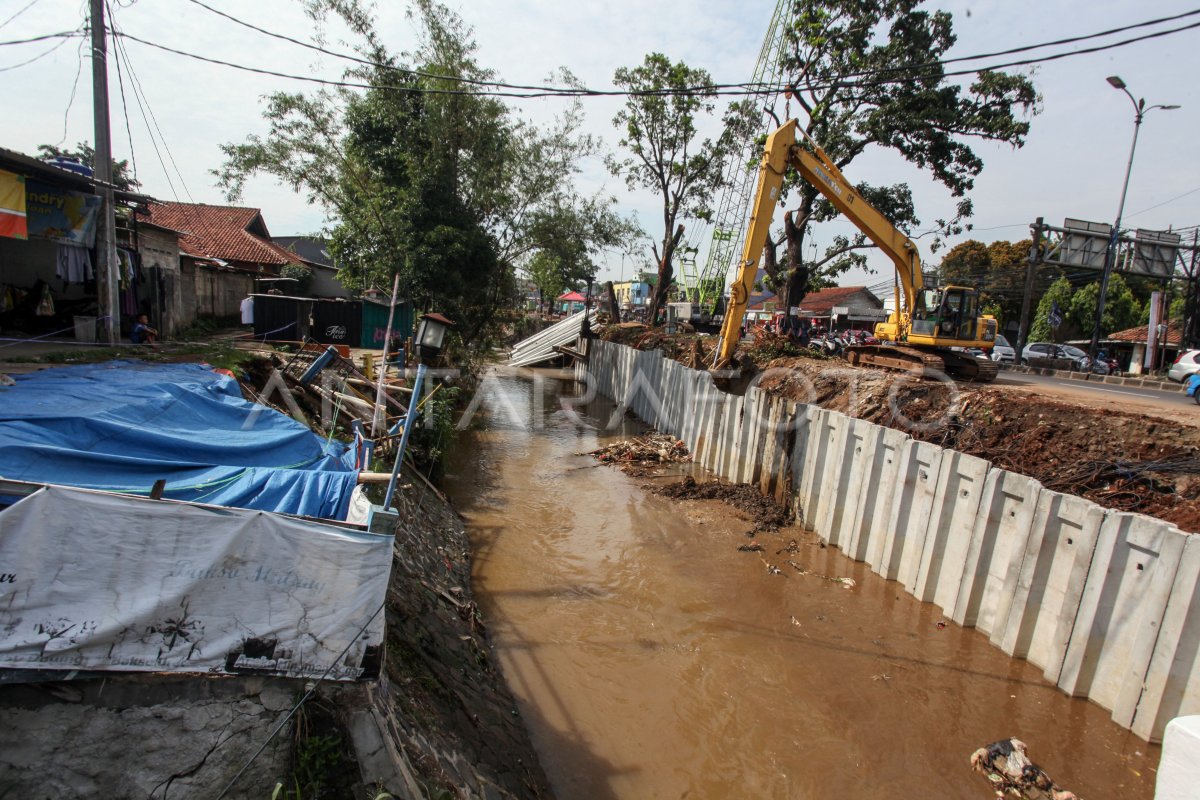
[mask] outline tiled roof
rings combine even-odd
[[[1142,325],[1137,327],[1117,332],[1109,335],[1105,340],[1112,341],[1140,343],[1146,343],[1148,326]],[[1168,324],[1167,335],[1167,346],[1178,347],[1182,341],[1182,323],[1178,321],[1173,321]]]
[[[281,266],[299,261],[296,255],[271,242],[259,209],[215,205],[166,202],[149,206],[148,222],[181,231],[180,250],[187,254],[255,265]],[[258,228],[263,235],[252,232],[251,228]]]
[[[801,301],[800,306],[802,312],[822,316],[831,313],[833,306],[846,305],[848,301],[860,294],[864,295],[869,304],[877,308],[882,308],[882,303],[864,286],[852,286],[850,287],[833,287],[822,289],[808,295]]]

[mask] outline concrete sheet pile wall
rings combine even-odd
[[[1002,470],[981,459],[915,439],[902,432],[816,406],[772,397],[752,386],[743,397],[721,392],[709,373],[615,343],[593,340],[575,375],[658,429],[684,441],[699,464],[730,481],[757,484],[760,490],[792,505],[801,523],[883,577],[900,582],[910,594],[938,606],[957,624],[977,628],[1008,654],[1031,661],[1066,693],[1089,698],[1111,712],[1115,721],[1146,739],[1159,740],[1172,717],[1200,712],[1200,537],[1146,516],[1109,511],[1085,499],[1050,491],[1028,477]]]

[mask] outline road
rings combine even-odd
[[[1002,371],[992,386],[1008,387],[1058,399],[1073,401],[1093,407],[1150,414],[1189,424],[1200,426],[1200,409],[1192,398],[1180,391],[1162,391],[1148,388],[1125,386],[1097,381],[1081,381],[1049,376]]]

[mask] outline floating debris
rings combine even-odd
[[[1080,800],[1075,794],[1060,787],[1039,767],[1027,757],[1027,745],[1015,737],[995,742],[977,750],[970,757],[972,768],[991,782],[996,798],[1008,797],[1024,800]]]
[[[856,586],[856,582],[852,578],[830,576],[814,572],[803,567],[790,559],[786,562],[793,567],[796,571],[802,575],[809,575],[824,580],[839,584],[844,588],[850,589]]]
[[[579,455],[589,455],[604,463],[683,463],[693,460],[685,443],[671,436],[655,432],[651,432],[644,435],[616,442],[601,448]]]
[[[765,550],[764,546],[757,542],[751,542],[751,543],[739,546],[737,549],[741,552],[761,552]]]

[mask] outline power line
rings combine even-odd
[[[87,40],[81,40],[77,48],[77,70],[72,85],[67,106],[64,112],[63,131],[62,137],[56,145],[61,146],[66,142],[68,129],[69,115],[75,99],[84,58],[83,55],[83,47]]]
[[[130,127],[130,122],[125,93],[121,65],[121,59],[118,53],[118,57],[114,59],[118,78],[119,90],[127,137],[129,144],[133,180],[136,184],[138,174],[135,150]],[[113,37],[113,49],[118,50],[119,46],[115,37]],[[109,3],[109,17],[112,18],[112,7]]]
[[[119,36],[166,52],[200,61],[258,74],[336,87],[402,91],[416,94],[485,96],[527,99],[554,97],[649,96],[668,96],[687,93],[697,93],[709,96],[742,96],[759,94],[763,86],[747,84],[714,84],[673,89],[633,91],[623,90],[599,90],[582,88],[563,90],[541,88],[535,91],[514,91],[510,92],[383,85],[299,75],[245,65],[181,50],[154,42],[123,32],[117,32]],[[1104,51],[1185,31],[1200,27],[1200,21],[1187,25],[1088,48],[970,69],[946,72],[941,77],[963,76],[1015,66],[1024,66]],[[860,88],[873,85],[864,81],[847,82],[839,80],[828,84],[806,85],[805,90],[816,91],[832,88]],[[927,68],[919,67],[885,68],[863,75],[870,75]],[[909,81],[919,78],[919,75],[875,81],[874,85]],[[797,87],[775,86],[780,91]],[[441,78],[464,83],[461,78]],[[940,66],[941,62],[932,62],[929,66]],[[390,69],[397,68],[378,65]]]
[[[166,138],[162,132],[145,91],[132,64],[125,47],[118,37],[123,35],[116,26],[115,19],[110,12],[110,33],[113,37],[116,52],[119,58],[123,58],[131,79],[131,85],[158,160],[176,201],[180,199],[158,146],[160,140],[170,162],[189,201],[195,201],[174,158]]]
[[[25,5],[2,22],[0,22],[0,30],[19,17],[39,2],[41,0],[30,0],[30,2]]]
[[[1126,219],[1150,211],[1196,193],[1200,191],[1200,186],[1187,192],[1139,211],[1126,215]]]
[[[9,46],[33,43],[44,41],[57,38],[74,38],[82,35],[81,30],[77,29],[76,30],[53,33],[20,39],[0,41],[0,46]]]
[[[57,43],[52,46],[38,55],[21,62],[0,68],[0,72],[10,71],[30,64],[40,60],[56,51],[70,40],[64,37],[60,39]]]

